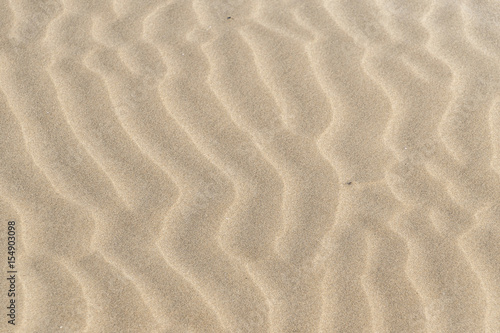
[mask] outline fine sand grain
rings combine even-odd
[[[500,333],[500,1],[491,0],[0,0],[0,310],[0,332],[37,333],[314,333]]]

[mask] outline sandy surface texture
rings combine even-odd
[[[487,0],[0,0],[0,332],[50,333],[500,333],[500,1]]]

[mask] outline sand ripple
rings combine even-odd
[[[500,168],[499,27],[500,7],[494,1],[312,0],[305,2],[291,0],[81,1],[72,0],[0,1],[0,209],[2,221],[18,220],[18,316],[15,328],[2,321],[1,332],[187,332],[326,332],[450,332],[500,332]]]

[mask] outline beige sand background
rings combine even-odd
[[[0,0],[0,152],[1,332],[174,333],[217,332],[460,333],[500,333],[500,2],[483,0]],[[17,222],[16,326],[7,324],[7,223],[10,219]]]

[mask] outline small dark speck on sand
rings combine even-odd
[[[353,183],[350,181],[345,184],[350,185]]]
[[[229,16],[230,17],[227,17],[228,20],[233,18]]]

